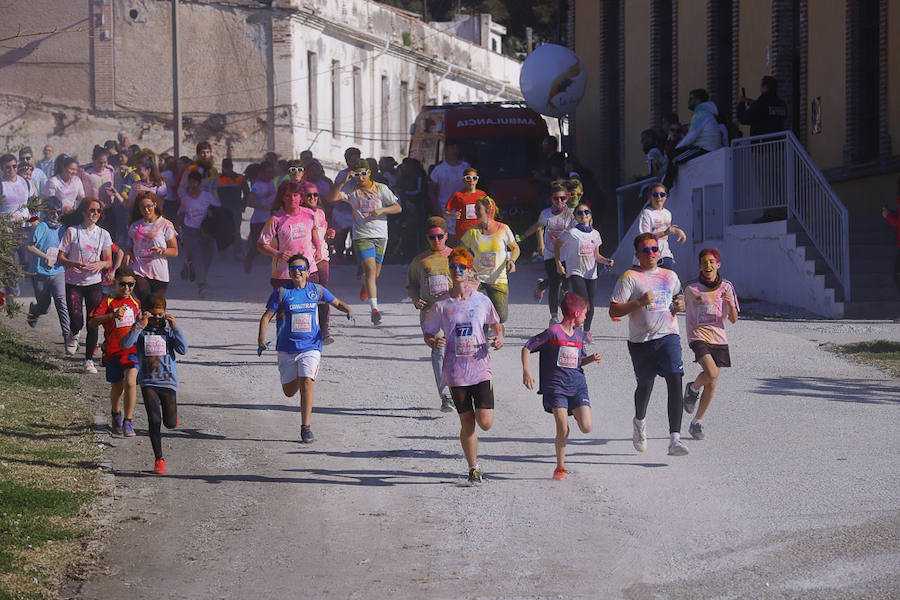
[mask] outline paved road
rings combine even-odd
[[[820,342],[877,338],[900,339],[900,324],[742,320],[729,330],[736,367],[722,372],[718,398],[705,419],[706,441],[687,441],[689,457],[667,457],[664,385],[656,385],[648,416],[648,451],[638,456],[631,444],[633,377],[626,349],[624,323],[612,323],[599,308],[593,333],[604,363],[586,368],[594,412],[595,432],[574,435],[568,450],[574,474],[564,483],[553,482],[553,424],[536,395],[522,387],[518,348],[547,322],[547,307],[529,301],[537,265],[525,265],[515,279],[506,348],[493,354],[497,403],[495,427],[481,436],[481,461],[489,481],[476,488],[460,487],[465,468],[457,439],[458,419],[438,412],[429,363],[414,309],[402,299],[403,269],[388,266],[380,284],[384,326],[336,324],[337,342],[326,349],[317,385],[313,445],[300,445],[297,402],[281,396],[273,352],[257,359],[254,334],[268,288],[262,264],[251,276],[229,275],[219,263],[211,281],[214,300],[198,301],[187,283],[174,283],[170,310],[182,323],[192,350],[180,363],[180,429],[164,437],[169,475],[154,477],[145,416],[139,406],[136,439],[111,439],[117,490],[107,552],[108,574],[96,574],[80,588],[82,598],[530,598],[896,598],[900,593],[900,438],[897,434],[900,382],[872,368],[854,365],[820,348]],[[354,266],[335,267],[331,289],[359,309]],[[606,281],[600,297],[604,306],[612,281]],[[685,352],[688,375],[698,371]],[[39,326],[54,334],[48,318]]]

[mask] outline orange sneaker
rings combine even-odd
[[[151,471],[156,474],[165,474],[166,470],[165,459],[159,459],[155,461],[154,469]]]
[[[368,295],[366,289],[365,284],[362,284],[359,295],[360,301],[364,302],[368,300]]]
[[[562,467],[557,467],[554,471],[552,479],[559,481],[563,481],[566,479],[566,475],[572,472]]]

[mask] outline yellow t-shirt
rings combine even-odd
[[[461,239],[461,243],[473,253],[476,279],[485,283],[496,285],[508,285],[506,263],[510,256],[509,245],[515,243],[515,238],[509,227],[502,223],[498,223],[498,227],[492,235],[483,234],[479,226],[470,228]]]

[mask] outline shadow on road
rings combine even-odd
[[[900,403],[900,386],[887,384],[877,384],[868,379],[834,378],[820,377],[784,377],[759,379],[761,385],[753,392],[761,394],[779,396],[793,396],[815,398],[821,398],[832,401],[871,404],[885,404]]]

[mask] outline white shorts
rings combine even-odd
[[[306,352],[296,353],[278,351],[278,362],[281,381],[282,385],[290,383],[300,377],[315,379],[318,369],[321,356],[321,352],[317,350],[311,350]]]

